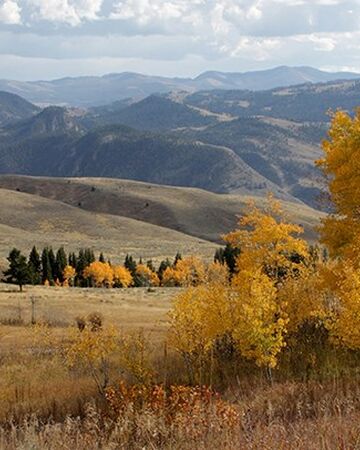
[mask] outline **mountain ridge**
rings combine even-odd
[[[182,90],[193,92],[209,89],[237,89],[262,90],[295,85],[305,81],[314,83],[332,81],[336,79],[360,79],[360,74],[345,72],[327,72],[309,67],[298,67],[280,66],[270,69],[247,72],[225,72],[211,71],[205,72],[193,78],[189,78],[153,76],[130,72],[107,74],[100,76],[67,77],[55,80],[31,81],[31,82],[0,79],[0,89],[19,95],[31,102],[43,105],[54,104],[86,107],[103,105],[112,101],[132,97],[139,100],[155,93],[165,93]]]

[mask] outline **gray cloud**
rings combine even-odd
[[[106,72],[110,66],[117,70],[126,70],[128,64],[132,70],[145,71],[158,67],[164,73],[178,66],[192,74],[196,66],[201,70],[212,68],[227,70],[245,70],[279,64],[304,64],[327,67],[350,67],[360,69],[359,59],[357,55],[360,44],[360,0],[116,0],[0,0],[0,56],[2,63],[6,60],[8,65],[0,65],[5,73],[17,73],[17,64],[24,64],[28,67],[45,60],[53,61],[51,71],[44,66],[44,77],[62,73],[56,60],[64,60],[69,70],[70,61],[76,62],[79,74],[85,66],[91,73]],[[166,64],[155,65],[155,61],[168,61],[171,66],[167,71]]]

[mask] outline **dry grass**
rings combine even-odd
[[[89,212],[77,207],[73,207],[61,202],[19,192],[0,189],[0,269],[6,265],[6,258],[13,245],[25,252],[29,252],[34,244],[41,248],[48,245],[58,248],[63,245],[69,251],[75,251],[83,247],[89,247],[98,253],[102,252],[114,262],[122,262],[128,252],[137,258],[148,259],[152,258],[157,262],[167,257],[173,258],[179,250],[183,255],[198,254],[207,259],[212,258],[218,245],[173,230],[126,217]]]
[[[150,408],[144,404],[136,409],[130,403],[120,416],[114,416],[99,395],[89,373],[80,369],[69,370],[58,355],[52,352],[66,336],[67,327],[77,316],[99,311],[106,321],[127,332],[143,329],[153,354],[158,380],[162,381],[161,347],[167,327],[166,316],[177,289],[161,288],[149,293],[146,289],[111,290],[107,289],[78,289],[27,287],[22,295],[14,287],[0,284],[0,322],[9,324],[1,326],[0,355],[0,448],[13,449],[147,449],[172,449],[191,450],[196,449],[293,450],[347,450],[360,448],[360,390],[358,380],[339,378],[322,382],[289,382],[269,384],[263,376],[249,379],[240,371],[229,389],[223,392],[223,398],[237,411],[238,419],[233,426],[221,422],[213,406],[206,409],[203,405],[189,413],[181,411],[181,421],[169,422],[164,411]],[[47,347],[39,350],[34,343],[34,336],[29,323],[31,319],[31,297],[36,299],[36,318],[51,323],[51,340]],[[175,358],[168,362],[168,382],[178,381],[184,368]],[[116,383],[123,375],[115,360],[112,375],[112,382]]]
[[[210,241],[219,241],[220,235],[228,232],[235,227],[237,220],[236,216],[241,213],[247,199],[244,195],[228,195],[211,193],[201,189],[165,186],[126,180],[99,178],[56,178],[13,176],[0,176],[0,188],[15,190],[19,189],[24,192],[60,201],[77,208],[81,202],[81,208],[91,212],[121,216],[130,218],[179,231],[186,234]],[[284,203],[285,208],[294,222],[303,224],[308,239],[312,240],[316,238],[314,228],[322,214],[303,204]],[[261,198],[256,199],[261,202]]]
[[[24,338],[23,334],[24,326],[30,324],[32,317],[32,306],[31,299],[35,299],[35,319],[39,322],[45,322],[58,329],[60,334],[65,327],[75,324],[75,318],[79,316],[86,316],[92,312],[98,312],[103,316],[105,323],[111,323],[124,332],[142,330],[155,341],[162,339],[167,328],[167,314],[171,306],[172,300],[180,290],[176,288],[158,288],[149,290],[145,288],[123,289],[99,289],[69,288],[34,286],[26,286],[23,293],[19,293],[18,288],[12,285],[0,284],[0,323],[4,324],[2,329],[5,334],[0,343],[0,348],[9,343],[20,345]]]

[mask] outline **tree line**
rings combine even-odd
[[[183,286],[196,285],[203,281],[210,270],[203,261],[196,257],[191,256],[183,258],[179,251],[172,260],[166,258],[156,267],[152,260],[148,260],[144,264],[141,258],[137,261],[132,255],[127,254],[122,265],[113,265],[110,260],[106,260],[102,251],[97,258],[91,248],[80,249],[77,253],[71,251],[68,255],[62,246],[55,251],[50,247],[44,247],[40,253],[34,245],[27,258],[18,248],[13,248],[7,258],[10,267],[5,272],[3,281],[18,285],[21,292],[24,285],[28,284],[35,285],[85,287],[121,287]],[[239,251],[228,245],[223,249],[217,249],[214,258],[214,263],[227,266],[230,274],[235,271],[235,260]]]

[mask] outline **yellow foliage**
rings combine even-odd
[[[252,270],[270,268],[273,272],[275,277],[280,269],[285,270],[290,273],[295,267],[298,269],[299,265],[292,262],[289,258],[292,254],[296,254],[304,258],[308,257],[308,247],[306,242],[299,238],[295,237],[303,232],[302,227],[294,224],[286,223],[283,212],[278,201],[269,196],[267,207],[263,210],[257,207],[254,202],[248,202],[248,212],[239,219],[239,229],[238,229],[224,236],[224,240],[236,248],[241,249],[241,253],[237,259],[237,269],[240,270],[252,268]]]
[[[220,262],[213,262],[206,267],[206,277],[205,275],[206,282],[216,284],[220,284],[224,286],[228,283],[229,277],[229,271],[227,265],[219,263]]]
[[[232,294],[231,298],[232,318],[233,322],[232,329],[232,335],[242,355],[248,358],[254,359],[258,365],[263,365],[269,367],[275,367],[277,362],[277,355],[285,345],[284,336],[287,330],[286,326],[288,321],[286,316],[278,302],[277,291],[272,280],[263,273],[261,269],[256,269],[251,271],[243,270],[234,276]]]
[[[76,328],[70,329],[69,338],[69,343],[66,349],[66,358],[67,364],[71,367],[79,363],[101,365],[104,359],[108,358],[117,349],[119,336],[118,333],[114,327],[109,326],[105,328],[103,326],[94,332],[90,327],[86,327],[81,331]]]
[[[360,137],[360,109],[358,109],[355,117],[351,118],[347,113],[340,111],[333,115],[331,126],[328,139],[324,141],[322,146],[325,154],[323,159],[317,162],[329,179],[329,189],[331,201],[336,211],[324,219],[321,228],[321,234],[322,242],[329,248],[331,256],[348,258],[358,267],[360,262],[359,254],[360,246],[359,242],[360,234],[360,149],[359,143]]]
[[[120,285],[122,287],[126,288],[132,285],[133,281],[132,275],[131,274],[129,270],[123,266],[114,266],[113,269],[113,279],[116,285]]]
[[[63,272],[63,276],[64,280],[63,286],[66,286],[73,285],[74,280],[76,275],[76,271],[75,268],[69,265],[67,265],[64,270]]]
[[[177,350],[183,353],[201,352],[209,350],[217,338],[222,336],[230,330],[230,315],[228,291],[227,286],[204,284],[197,287],[191,287],[179,295],[170,314],[171,321],[170,342]]]
[[[171,268],[167,268],[164,272],[162,282],[164,286],[180,286],[185,287],[194,286],[198,285],[205,280],[205,276],[206,276],[204,263],[202,262],[200,258],[194,256],[190,256],[183,259],[178,260],[175,267]]]
[[[332,335],[337,341],[349,348],[359,350],[360,348],[360,270],[344,263],[337,266],[333,273],[332,288],[333,295],[331,309],[333,313],[332,320],[329,327]]]
[[[160,282],[158,275],[154,272],[147,266],[143,264],[138,264],[136,269],[136,273],[139,278],[140,281],[142,286],[159,286]]]
[[[93,280],[93,281],[97,287],[101,287],[105,286],[109,287],[113,286],[114,276],[113,270],[109,263],[104,263],[99,261],[95,261],[85,268],[83,274],[84,277]]]

